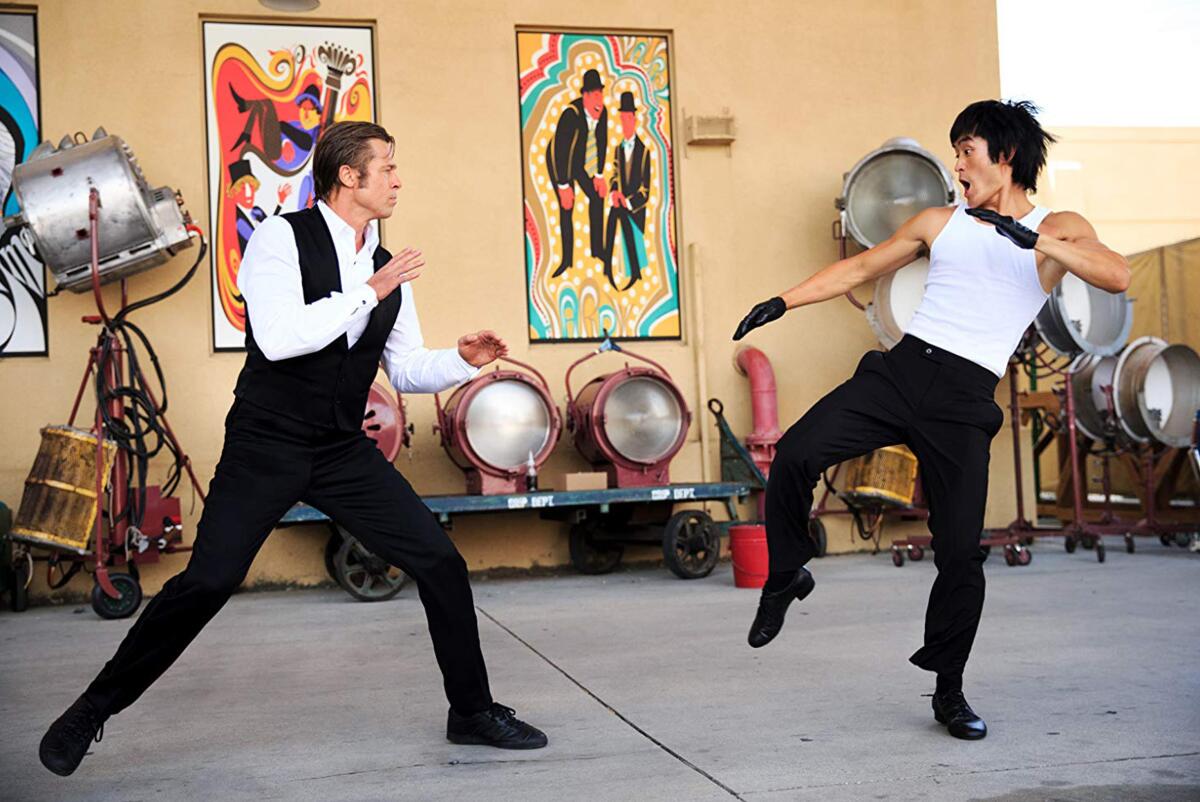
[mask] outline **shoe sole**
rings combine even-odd
[[[447,734],[447,740],[458,745],[477,745],[490,746],[496,748],[514,750],[529,750],[543,748],[548,745],[548,741],[544,743],[506,744],[497,743],[477,736],[469,735],[453,735]]]

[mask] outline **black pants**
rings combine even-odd
[[[644,229],[644,213],[641,217],[641,225],[633,212],[622,207],[614,207],[609,210],[605,239],[605,247],[604,268],[606,276],[614,288],[624,291],[628,289],[640,279],[641,273],[634,233],[634,226],[641,233]],[[627,271],[630,278],[625,288],[616,288],[612,270],[612,263],[616,247],[616,233],[619,224],[628,257]]]
[[[885,446],[905,443],[917,457],[930,515],[928,519],[937,570],[926,613],[924,646],[910,658],[915,665],[936,672],[961,672],[969,656],[983,606],[985,588],[980,541],[987,493],[990,442],[1003,424],[1003,413],[993,400],[998,379],[989,369],[907,335],[891,352],[867,352],[852,377],[815,404],[779,441],[766,492],[766,522],[771,571],[793,570],[810,561],[816,549],[807,532],[814,488],[823,471],[834,464]]]
[[[471,714],[490,707],[491,700],[465,561],[412,488],[361,431],[351,433],[325,429],[281,417],[239,399],[227,415],[224,448],[210,487],[189,563],[184,571],[169,580],[143,611],[116,652],[84,694],[104,713],[111,716],[134,702],[174,662],[242,582],[257,552],[284,513],[301,498],[335,519],[375,554],[404,570],[417,583],[450,704],[457,712]]]
[[[592,177],[580,173],[573,180],[589,200],[589,242],[591,256],[598,259],[604,259],[604,201],[596,191]],[[579,192],[575,192],[575,200],[571,210],[560,205],[560,233],[562,244],[562,265],[569,266],[573,264],[573,256],[575,237],[573,225],[573,215],[579,204]]]

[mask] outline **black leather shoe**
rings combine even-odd
[[[448,716],[447,739],[456,744],[486,745],[506,749],[538,749],[546,746],[549,740],[543,732],[516,718],[514,710],[498,703],[493,703],[489,709],[470,716],[462,716],[451,709]]]
[[[932,707],[935,718],[939,723],[946,725],[950,734],[958,739],[975,740],[984,738],[987,734],[987,725],[970,707],[961,691],[952,691],[941,695],[935,693],[932,698]]]
[[[748,636],[748,642],[751,647],[760,648],[775,638],[782,628],[787,608],[794,601],[802,600],[810,594],[815,586],[815,581],[810,572],[802,567],[787,588],[776,592],[762,591],[757,612]]]
[[[104,718],[82,695],[50,727],[40,743],[39,756],[44,767],[61,776],[67,776],[73,773],[81,762],[92,742],[102,741]]]

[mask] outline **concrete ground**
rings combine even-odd
[[[1038,543],[1031,566],[1011,569],[994,557],[988,561],[988,604],[967,677],[967,696],[991,727],[984,742],[957,742],[933,721],[929,709],[930,678],[905,661],[921,639],[924,600],[935,570],[930,560],[894,568],[886,554],[827,558],[814,564],[818,590],[792,611],[781,639],[759,652],[744,644],[758,592],[734,588],[727,562],[706,580],[684,582],[659,569],[630,570],[605,577],[568,576],[478,581],[475,592],[494,694],[549,734],[550,747],[531,753],[453,746],[444,740],[445,705],[420,606],[411,587],[390,603],[362,604],[336,589],[237,595],[169,672],[133,707],[109,721],[102,741],[71,778],[51,776],[36,760],[39,737],[112,653],[131,622],[102,622],[87,608],[42,608],[0,615],[0,798],[7,800],[667,800],[1200,800],[1200,555],[1142,539],[1132,556],[1113,538],[1103,566],[1088,552],[1066,555],[1057,541]]]

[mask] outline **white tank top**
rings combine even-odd
[[[931,246],[929,271],[923,298],[907,328],[906,333],[977,363],[1001,377],[1024,332],[1040,310],[1049,295],[1041,287],[1034,250],[1020,248],[992,228],[965,214],[966,204],[959,204]],[[1017,221],[1035,231],[1051,210],[1038,206]]]

